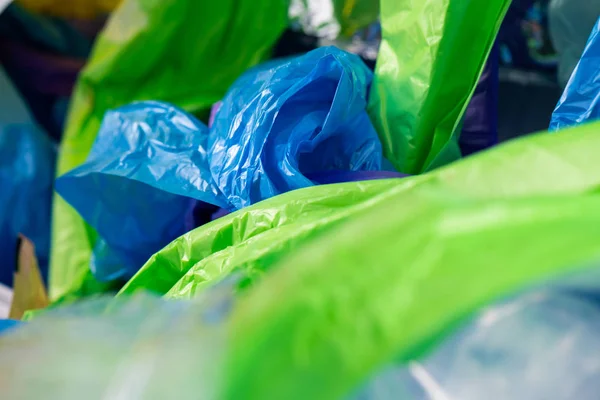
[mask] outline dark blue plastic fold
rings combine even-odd
[[[35,246],[41,272],[44,278],[47,274],[47,269],[49,250],[52,185],[54,179],[55,147],[53,143],[45,134],[29,124],[0,126],[0,282],[11,287],[15,269],[18,235],[23,234],[31,240]]]
[[[600,118],[600,18],[592,31],[580,60],[572,74],[562,95],[552,115],[550,126],[550,130],[556,130],[594,120]]]
[[[374,171],[382,169],[381,144],[365,110],[372,74],[358,57],[333,47],[316,49],[300,57],[270,62],[250,70],[240,77],[229,90],[216,114],[210,130],[202,123],[182,110],[164,103],[142,102],[123,107],[106,114],[96,141],[86,163],[59,178],[56,183],[56,191],[78,211],[85,220],[98,231],[101,239],[94,246],[91,268],[97,278],[103,280],[131,277],[152,254],[193,227],[191,214],[205,203],[229,210],[239,209],[284,192],[315,184],[306,175],[331,171]]]

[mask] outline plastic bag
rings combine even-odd
[[[540,279],[575,270],[600,259],[596,230],[600,215],[600,198],[593,192],[600,182],[596,145],[598,124],[575,128],[556,135],[539,135],[508,143],[433,172],[415,177],[314,187],[287,193],[231,214],[184,235],[153,256],[123,290],[121,295],[145,289],[179,298],[196,297],[232,273],[242,274],[236,287],[241,302],[233,309],[231,332],[242,332],[231,345],[225,398],[265,398],[341,398],[376,369],[395,359],[405,361],[418,357],[459,320],[483,305]],[[260,376],[270,376],[269,380],[256,380],[246,373],[250,368]]]
[[[231,209],[239,209],[284,192],[313,185],[307,174],[330,171],[380,170],[382,163],[381,144],[366,112],[367,94],[372,77],[371,72],[358,57],[333,47],[324,47],[312,51],[302,56],[281,62],[275,61],[249,71],[236,81],[223,100],[211,128],[209,157],[212,176]]]
[[[404,392],[407,399],[430,399],[440,395],[449,400],[514,399],[542,400],[547,399],[565,400],[574,399],[591,400],[596,398],[600,385],[597,378],[600,373],[600,365],[595,356],[600,349],[600,340],[597,334],[600,324],[600,303],[595,299],[578,294],[558,291],[546,290],[526,294],[499,305],[484,309],[476,319],[444,342],[423,360],[410,362],[406,365],[390,365],[370,380],[354,399],[398,399],[398,393]]]
[[[47,324],[33,322],[0,340],[0,346],[11,351],[0,352],[0,377],[6,378],[6,388],[35,397],[42,390],[48,399],[82,391],[108,393],[102,388],[117,388],[131,399],[155,391],[157,398],[165,395],[186,398],[188,393],[220,399],[307,399],[337,399],[354,393],[356,388],[384,366],[421,357],[427,349],[472,311],[527,286],[557,275],[595,267],[600,257],[597,229],[600,219],[600,198],[596,190],[600,182],[600,170],[596,150],[600,140],[597,123],[552,135],[540,135],[506,144],[430,174],[410,178],[313,187],[285,194],[242,210],[191,232],[158,254],[152,262],[162,267],[149,283],[165,284],[168,279],[207,256],[213,262],[210,269],[197,269],[197,281],[210,279],[220,274],[217,267],[239,266],[229,280],[201,292],[200,300],[222,287],[225,302],[217,301],[216,329],[214,338],[204,341],[205,325],[184,323],[186,316],[197,315],[196,321],[207,322],[199,308],[187,314],[177,302],[161,311],[160,303],[152,303],[141,316],[129,308],[112,307],[121,318],[99,320],[81,315],[70,323],[48,314]],[[354,217],[328,231],[321,229],[342,211]],[[291,254],[301,234],[306,238],[301,249]],[[206,383],[203,359],[211,360]],[[255,284],[249,285],[266,269],[272,270]],[[264,251],[258,262],[248,256]],[[278,234],[289,236],[287,242],[278,242]],[[61,369],[49,368],[61,359]],[[115,346],[115,337],[125,339]],[[277,260],[279,253],[289,257]]]
[[[457,144],[461,120],[482,71],[503,17],[511,0],[475,1],[450,1],[428,0],[419,2],[404,0],[384,0],[381,4],[381,15],[383,38],[377,62],[376,75],[370,96],[369,112],[383,144],[385,157],[389,159],[400,172],[415,174],[429,170],[460,158],[460,152]]]
[[[23,234],[35,244],[36,252],[43,275],[46,277],[50,242],[50,220],[51,202],[55,155],[54,145],[47,136],[31,125],[0,125],[0,189],[0,248],[0,283],[12,286],[16,262],[18,234]]]
[[[600,94],[600,82],[598,79],[598,58],[600,54],[600,19],[599,19],[592,32],[579,62],[575,68],[567,85],[552,115],[550,126],[550,130],[557,130],[574,125],[578,125],[587,121],[594,120],[600,117],[600,108],[599,104]]]
[[[136,103],[108,113],[87,162],[58,179],[56,184],[57,192],[78,211],[87,222],[97,230],[103,240],[96,245],[92,261],[95,276],[101,280],[129,278],[157,251],[179,236],[195,227],[186,223],[198,200],[233,211],[287,191],[314,185],[309,176],[333,171],[380,170],[382,157],[380,142],[365,110],[367,92],[371,74],[358,57],[334,48],[322,48],[297,58],[281,62],[270,62],[247,73],[234,84],[223,100],[210,131],[198,120],[181,110],[163,103],[151,102]]]
[[[224,95],[227,89],[240,74],[269,56],[271,48],[287,24],[287,1],[269,0],[258,2],[243,2],[227,0],[217,2],[190,0],[126,0],[112,14],[107,24],[97,40],[88,63],[80,76],[72,101],[57,168],[59,176],[80,165],[86,160],[106,111],[139,100],[156,100],[167,101],[194,113],[203,113]],[[96,234],[64,200],[57,198],[54,204],[52,242],[52,259],[50,295],[53,299],[69,293],[77,292],[81,295],[105,289],[89,278],[90,253],[96,242]]]
[[[155,255],[123,289],[123,294],[143,289],[175,297],[192,297],[234,270],[244,271],[248,279],[260,276],[286,254],[348,219],[379,209],[383,203],[395,201],[402,205],[416,190],[425,192],[428,186],[441,187],[452,193],[469,198],[520,197],[526,195],[535,195],[568,193],[592,189],[598,177],[590,170],[590,163],[596,163],[593,148],[595,125],[574,129],[579,135],[560,134],[555,141],[543,136],[537,136],[508,143],[445,168],[421,176],[397,179],[345,183],[332,186],[319,186],[287,193],[226,216],[177,239]],[[563,170],[568,163],[569,171]]]

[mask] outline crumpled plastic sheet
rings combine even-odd
[[[480,307],[548,277],[568,273],[600,260],[597,226],[600,216],[600,199],[595,192],[600,180],[596,147],[600,142],[597,123],[550,135],[543,134],[510,142],[433,172],[415,177],[313,187],[286,193],[231,214],[182,236],[152,257],[122,291],[121,296],[145,289],[177,298],[194,298],[233,273],[242,275],[235,288],[240,302],[233,310],[230,331],[244,333],[235,337],[227,364],[227,398],[339,398],[350,393],[377,370],[395,360],[401,362],[419,358],[455,325]],[[270,380],[256,380],[254,376],[269,376]]]
[[[42,275],[46,278],[49,254],[50,238],[50,225],[52,190],[56,151],[54,143],[42,132],[30,124],[15,124],[3,125],[0,120],[0,282],[12,287],[13,275],[15,271],[18,235],[23,234],[34,243]]]
[[[381,144],[365,110],[371,73],[358,57],[332,47],[318,49],[303,56],[284,61],[270,62],[243,75],[232,87],[223,100],[209,132],[206,126],[182,110],[164,103],[152,102],[137,103],[109,112],[105,118],[97,140],[86,163],[58,179],[55,188],[103,238],[96,245],[91,265],[97,279],[130,278],[152,255],[174,239],[195,227],[186,222],[199,201],[230,210],[242,208],[284,192],[314,185],[309,175],[340,171],[376,171],[382,168]]]
[[[595,400],[600,387],[600,363],[596,356],[600,350],[600,337],[596,334],[600,328],[600,302],[598,297],[563,291],[543,290],[521,295],[507,302],[484,309],[475,320],[446,340],[424,359],[412,361],[407,364],[391,365],[381,371],[359,390],[357,395],[351,397],[357,400],[419,399],[478,400],[483,398],[495,400],[514,399],[543,400],[547,399],[566,400],[574,399]]]
[[[288,1],[266,0],[260,2],[176,0],[125,0],[112,14],[96,41],[90,58],[80,75],[73,96],[59,155],[57,170],[59,176],[84,163],[94,142],[106,111],[137,101],[150,99],[169,102],[197,115],[206,116],[211,105],[222,98],[231,84],[247,69],[270,57],[273,46],[288,24],[287,16]],[[49,293],[52,300],[74,292],[84,296],[106,290],[106,286],[93,279],[89,269],[92,250],[96,243],[97,235],[67,203],[58,196],[54,202],[52,233],[52,263]]]
[[[409,174],[421,173],[447,164],[461,157],[458,141],[463,116],[476,86],[504,15],[510,4],[510,0],[497,0],[483,1],[475,0],[453,1],[427,0],[420,1],[404,0],[381,0],[381,21],[383,37],[377,61],[375,77],[369,99],[369,112],[382,141],[385,157],[392,162],[397,170]]]
[[[302,56],[280,62],[272,61],[261,67],[257,67],[240,77],[229,90],[215,116],[209,141],[210,167],[213,178],[223,194],[231,209],[238,209],[288,191],[313,185],[305,174],[330,171],[380,170],[382,165],[381,144],[366,112],[367,95],[373,75],[358,57],[333,47],[322,47]]]
[[[579,62],[575,68],[553,113],[550,124],[550,130],[556,130],[594,120],[600,117],[600,80],[598,80],[598,57],[600,57],[600,18],[593,29]]]

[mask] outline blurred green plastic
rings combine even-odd
[[[562,131],[554,135],[543,134],[517,140],[432,172],[412,178],[313,187],[284,194],[235,213],[190,232],[156,254],[129,283],[121,294],[147,289],[176,298],[193,298],[234,272],[241,274],[240,294],[230,322],[230,346],[222,398],[336,399],[348,394],[379,368],[394,360],[404,361],[418,357],[450,328],[479,307],[515,291],[556,276],[578,270],[600,260],[599,228],[600,224],[600,171],[598,123]]]
[[[381,0],[382,41],[377,61],[376,75],[370,94],[369,113],[382,141],[385,154],[398,170],[405,173],[416,174],[444,165],[462,157],[457,143],[461,120],[474,90],[510,0]]]
[[[59,158],[57,175],[61,175],[84,162],[94,141],[103,116],[107,110],[138,100],[163,100],[182,107],[188,111],[203,115],[212,104],[220,99],[234,80],[248,68],[269,57],[272,46],[286,27],[288,2],[284,0],[241,1],[231,0],[209,1],[187,0],[126,0],[112,15],[107,25],[97,40],[91,58],[81,74],[72,100]],[[50,295],[54,299],[70,293],[79,296],[107,289],[105,285],[95,282],[88,269],[91,251],[97,235],[62,198],[55,196],[53,219]]]

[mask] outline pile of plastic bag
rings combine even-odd
[[[37,61],[23,72],[3,60],[7,73],[0,76],[0,283],[13,287],[13,275],[30,273],[37,265],[45,277],[51,305],[40,309],[34,280],[15,279],[13,298],[30,306],[21,321],[0,318],[0,391],[8,398],[228,399],[595,399],[600,380],[600,363],[593,356],[600,322],[600,162],[595,149],[600,145],[595,74],[600,25],[596,26],[551,120],[551,133],[544,132],[495,146],[498,47],[494,45],[509,0],[447,2],[438,0],[265,1],[260,2],[165,0],[79,1],[67,8],[60,2],[17,1],[0,14],[0,41],[17,25],[30,35],[13,37],[14,48],[24,49],[42,60],[56,60],[54,73],[64,78],[51,91],[26,77],[48,64]],[[32,33],[44,25],[56,38],[46,41]],[[35,244],[35,256],[23,250],[21,236]],[[81,22],[97,23],[100,32],[84,32]]]

